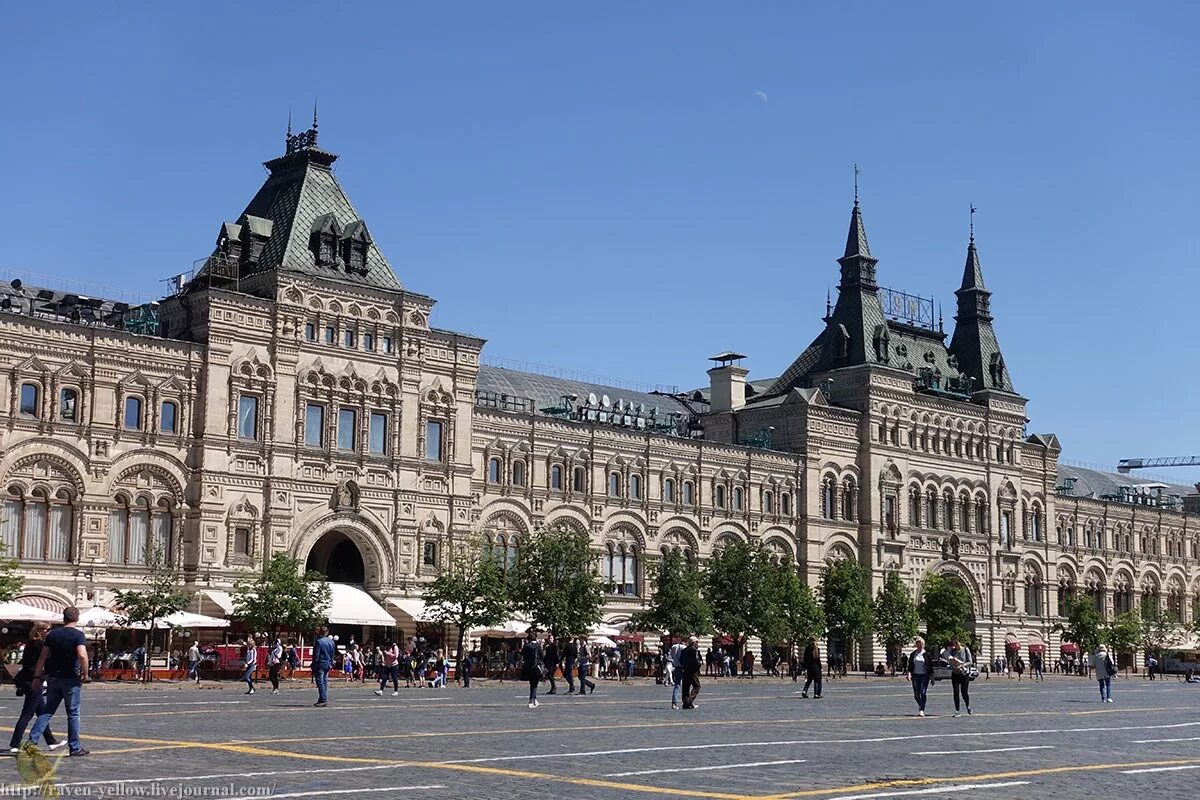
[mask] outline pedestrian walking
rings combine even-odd
[[[336,646],[334,640],[330,635],[327,627],[321,626],[317,631],[317,638],[313,645],[310,666],[314,682],[318,691],[318,699],[314,707],[325,707],[328,703],[328,675],[333,666]]]
[[[699,674],[702,664],[698,646],[698,640],[695,636],[691,636],[688,641],[688,645],[681,655],[682,681],[682,709],[690,710],[695,708],[695,700],[700,691]]]
[[[187,652],[188,673],[188,677],[193,680],[198,687],[200,684],[200,675],[199,671],[200,667],[201,654],[199,646],[197,642],[193,641]]]
[[[567,694],[571,695],[575,693],[575,671],[577,667],[578,657],[578,644],[574,638],[569,638],[563,648],[562,654],[563,658],[563,673],[568,686]],[[582,684],[580,688],[582,692]]]
[[[917,715],[924,718],[927,698],[927,692],[931,677],[932,669],[932,658],[925,648],[925,642],[923,638],[917,637],[914,643],[914,649],[907,659],[907,665],[906,677],[911,682],[914,698],[918,707]]]
[[[971,680],[971,671],[974,667],[974,659],[970,648],[962,644],[957,636],[951,639],[949,646],[942,651],[941,657],[951,665],[953,671],[951,678],[955,710],[954,717],[961,717],[960,700],[968,715],[972,715],[969,693],[969,687]]]
[[[1024,659],[1019,655],[1017,655],[1014,660],[1013,665],[1013,669],[1017,676],[1019,682],[1021,681],[1026,667]]]
[[[521,650],[522,668],[522,679],[527,681],[529,685],[529,697],[528,706],[531,710],[539,705],[537,697],[537,689],[542,677],[542,673],[544,669],[543,663],[543,654],[541,646],[537,640],[534,632],[531,628],[526,635],[526,641]]]
[[[814,687],[814,699],[820,699],[822,695],[822,662],[819,647],[814,636],[810,637],[805,649],[802,660],[806,675],[806,681],[801,693],[802,698],[807,698],[810,686]]]
[[[1029,664],[1031,679],[1040,682],[1044,682],[1043,661],[1043,655],[1039,652],[1030,652]]]
[[[79,609],[71,605],[63,610],[64,626],[48,633],[33,672],[31,691],[36,695],[42,695],[45,682],[45,705],[34,724],[28,742],[34,743],[43,738],[53,716],[64,701],[67,706],[69,755],[75,757],[88,755],[80,740],[80,709],[82,697],[82,684],[89,680],[88,659],[85,635],[78,629]]]
[[[242,653],[244,661],[244,671],[242,679],[247,685],[249,689],[244,693],[249,696],[255,692],[254,678],[257,665],[257,648],[255,640],[253,636],[248,636],[243,643]]]
[[[469,652],[466,656],[461,658],[456,672],[456,677],[461,677],[463,688],[470,688],[471,673],[474,663]]]
[[[1092,666],[1098,683],[1102,703],[1113,703],[1111,692],[1112,679],[1117,673],[1116,666],[1105,645],[1098,644],[1091,657]]]
[[[299,653],[294,643],[289,643],[286,659],[288,674],[288,681],[294,680],[294,672],[300,665],[300,658]]]
[[[373,692],[377,696],[382,696],[388,682],[392,682],[393,690],[392,696],[398,696],[399,682],[399,646],[393,641],[388,641],[380,651],[381,673],[379,688]]]
[[[672,645],[668,655],[672,685],[672,698],[671,707],[674,711],[679,708],[682,697],[682,687],[684,678],[683,653],[687,646],[681,640]],[[708,654],[711,656],[711,649]]]
[[[587,676],[591,665],[589,646],[585,637],[581,636],[578,639],[577,649],[579,686],[578,695],[583,696],[585,692],[589,694],[594,693],[595,683]]]
[[[42,690],[34,691],[32,685],[36,667],[44,646],[44,640],[51,626],[44,622],[36,622],[30,631],[30,641],[25,645],[21,658],[21,669],[13,678],[18,696],[23,696],[23,706],[10,740],[10,752],[14,754],[19,752],[22,739],[30,722],[40,716],[45,707],[45,699]],[[42,734],[49,750],[57,750],[67,743],[58,741],[47,726]]]
[[[280,638],[276,637],[270,649],[267,660],[269,681],[272,685],[272,695],[279,695],[279,674],[283,662],[284,650],[282,642]]]
[[[543,663],[550,686],[549,691],[545,694],[552,695],[557,694],[556,689],[555,673],[558,668],[560,659],[559,649],[552,633],[548,633],[545,640],[542,655]]]

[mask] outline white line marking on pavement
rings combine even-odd
[[[842,795],[829,798],[829,800],[869,800],[873,798],[889,798],[903,796],[950,793],[965,790],[1000,788],[1028,785],[1028,780],[1011,782],[976,784],[962,784],[924,789],[895,791],[853,795]]]
[[[931,751],[924,751],[911,753],[910,755],[922,756],[941,755],[968,755],[982,753],[989,753],[1008,752],[1032,750],[1052,749],[1056,746],[1042,745],[1044,746],[1025,746],[998,748],[963,750]]]
[[[1155,739],[1133,740],[1133,743],[1166,743],[1179,742],[1200,741],[1200,737],[1188,737],[1186,738],[1169,738]]]
[[[1145,768],[1120,771],[1123,774],[1135,774],[1161,772],[1200,769],[1200,765],[1184,765],[1182,766],[1174,766],[1151,768]]]
[[[187,701],[185,702],[150,702],[128,703],[117,704],[121,707],[158,706],[177,706],[200,705],[240,704],[245,704],[250,701]]]
[[[805,763],[804,759],[740,763],[736,764],[679,768],[671,768],[613,773],[608,773],[604,777],[622,777],[666,773],[719,770],[735,769],[776,765]]]
[[[929,739],[944,739],[949,736],[962,737],[1019,736],[1049,734],[1104,732],[1108,731],[1162,729],[1200,726],[1200,721],[1165,725],[1120,726],[1060,729],[1032,729],[1001,731],[962,731],[952,734],[942,733],[915,734],[865,738],[833,739],[780,740],[689,745],[661,746],[590,751],[542,753],[440,761],[445,764],[465,764],[557,758],[620,755],[635,753],[744,747],[877,743]]]
[[[116,785],[155,783],[163,782],[176,783],[187,781],[210,780],[226,778],[240,778],[267,777],[281,775],[293,776],[301,775],[371,771],[402,768],[404,764],[384,764],[378,765],[349,767],[304,769],[302,773],[298,773],[294,770],[287,770],[227,773],[185,776],[164,776],[148,778],[117,779],[107,780],[93,780],[74,782],[58,782],[55,786],[62,787]],[[27,788],[16,784],[0,785],[0,793]]]
[[[364,793],[393,792],[446,788],[446,785],[426,785],[422,786],[400,785],[402,786],[342,789],[291,793],[273,794],[267,795],[274,800],[279,800],[283,798],[298,798],[337,795],[344,796]],[[230,800],[260,800],[265,795],[245,795],[232,798]]]

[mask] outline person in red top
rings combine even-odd
[[[398,645],[393,641],[388,641],[382,651],[382,662],[380,686],[373,694],[381,697],[389,679],[393,686],[393,696],[398,696],[399,657],[400,653]]]

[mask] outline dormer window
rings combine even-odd
[[[347,225],[342,235],[341,242],[341,256],[348,272],[365,273],[368,251],[373,241],[365,224],[362,220],[356,220]]]
[[[317,217],[311,228],[310,239],[310,249],[318,266],[336,266],[338,261],[338,243],[342,235],[342,229],[336,218],[331,214],[324,214]]]

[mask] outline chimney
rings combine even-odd
[[[729,351],[710,357],[710,361],[716,362],[717,366],[707,370],[710,377],[710,411],[728,413],[740,409],[745,405],[746,389],[746,377],[748,370],[740,365],[740,361],[747,356]]]

